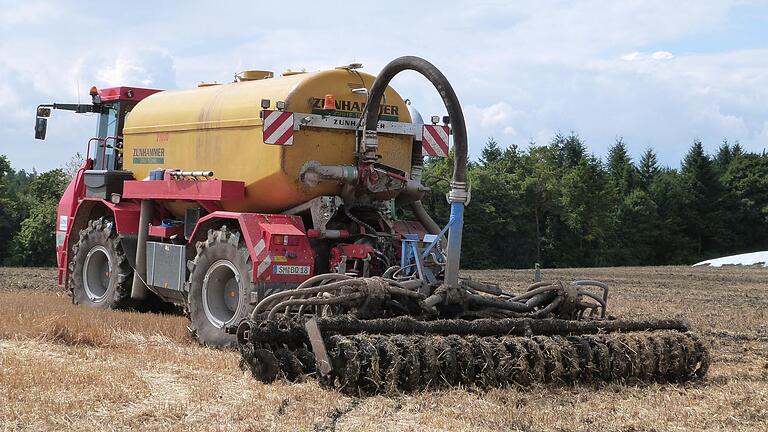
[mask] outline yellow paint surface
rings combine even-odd
[[[370,87],[375,77],[367,74],[336,69],[190,89],[157,93],[140,102],[127,117],[124,132],[124,168],[133,172],[137,179],[145,178],[151,169],[211,170],[217,179],[245,181],[247,197],[245,201],[224,203],[225,209],[233,211],[274,212],[289,208],[321,195],[334,195],[340,193],[340,186],[331,182],[323,182],[318,187],[308,188],[299,182],[299,171],[306,162],[312,160],[329,165],[354,164],[355,136],[354,131],[325,129],[304,129],[295,132],[292,146],[267,145],[263,143],[260,101],[265,98],[272,101],[271,109],[275,109],[275,101],[285,101],[289,112],[311,113],[313,100],[332,93],[337,99],[364,104],[366,96],[351,93],[353,88]],[[412,141],[410,136],[380,134],[379,145],[382,163],[409,173]],[[401,122],[411,122],[407,107],[399,95],[389,87],[385,94],[385,104],[395,108]],[[183,210],[184,205],[168,205],[175,214]],[[134,159],[134,155],[150,157]]]

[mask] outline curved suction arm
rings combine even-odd
[[[466,183],[466,178],[468,155],[468,148],[465,122],[463,112],[455,92],[445,76],[431,63],[421,58],[413,56],[404,56],[396,59],[387,64],[378,75],[371,88],[364,118],[364,129],[367,137],[372,133],[375,137],[377,123],[380,110],[380,106],[384,93],[392,78],[402,71],[411,70],[418,72],[428,79],[434,86],[441,96],[451,121],[455,154],[453,178],[453,183]]]
[[[364,115],[363,160],[367,162],[375,162],[378,147],[377,128],[381,102],[385,91],[393,77],[404,70],[413,70],[427,78],[438,91],[443,101],[451,121],[455,154],[453,175],[451,185],[451,190],[448,196],[451,208],[446,256],[447,260],[444,281],[446,288],[459,288],[458,276],[463,222],[463,208],[468,199],[466,178],[467,174],[468,148],[465,122],[463,112],[455,92],[445,76],[431,63],[421,58],[413,56],[403,56],[392,61],[385,66],[375,80],[369,93],[369,98]],[[446,300],[443,295],[440,300]]]

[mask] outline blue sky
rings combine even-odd
[[[453,84],[463,104],[468,124],[471,154],[476,156],[490,135],[505,145],[546,144],[556,132],[576,132],[584,139],[590,151],[602,157],[616,138],[622,137],[636,160],[646,147],[654,146],[662,163],[675,167],[693,140],[699,138],[712,153],[723,139],[738,141],[749,150],[762,151],[768,147],[768,1],[601,1],[347,2],[124,2],[0,1],[0,153],[8,155],[15,168],[46,170],[62,165],[84,146],[95,130],[94,118],[65,112],[54,112],[46,142],[33,140],[34,107],[40,103],[86,101],[89,86],[133,85],[169,89],[191,87],[202,81],[229,82],[235,73],[244,69],[315,70],[360,61],[374,74],[390,59],[407,54],[423,56],[441,68]],[[392,85],[426,116],[443,112],[440,101],[429,85],[417,75],[400,75]]]

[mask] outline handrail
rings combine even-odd
[[[90,138],[87,144],[86,154],[86,158],[90,158],[90,153],[91,143],[95,141],[98,143],[97,148],[97,154],[99,145],[102,149],[102,158],[100,170],[105,168],[107,144],[110,139],[114,141],[112,148],[117,149],[117,144],[119,139],[122,139],[118,136],[109,136],[107,137],[94,137]]]
[[[120,139],[116,136],[109,136],[104,138],[103,152],[102,157],[101,169],[103,170],[105,167],[106,155],[107,143],[111,138],[114,142],[113,147],[111,148],[117,149],[117,140]],[[117,153],[113,153],[115,158]]]

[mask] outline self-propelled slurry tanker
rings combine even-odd
[[[361,71],[359,63],[313,73],[244,72],[233,83],[170,91],[126,87],[91,89],[92,103],[40,105],[35,137],[44,138],[52,108],[98,114],[98,134],[88,142],[87,157],[60,201],[57,223],[58,282],[68,288],[75,303],[96,308],[141,308],[164,302],[179,305],[188,313],[194,337],[207,346],[238,346],[242,367],[261,380],[314,378],[348,393],[368,394],[460,385],[487,387],[538,382],[567,383],[598,381],[684,381],[702,377],[708,368],[708,351],[683,320],[627,321],[607,318],[608,286],[593,280],[537,282],[516,292],[459,276],[464,206],[470,201],[467,179],[467,139],[463,114],[454,90],[441,72],[424,59],[403,56],[387,64],[376,78]],[[425,157],[447,157],[452,136],[454,155],[449,194],[450,219],[444,228],[434,222],[419,201],[427,189],[420,180]],[[437,90],[449,115],[431,118],[427,124],[388,84],[395,75],[408,69],[422,74]],[[400,220],[402,214],[412,214],[414,220]]]

